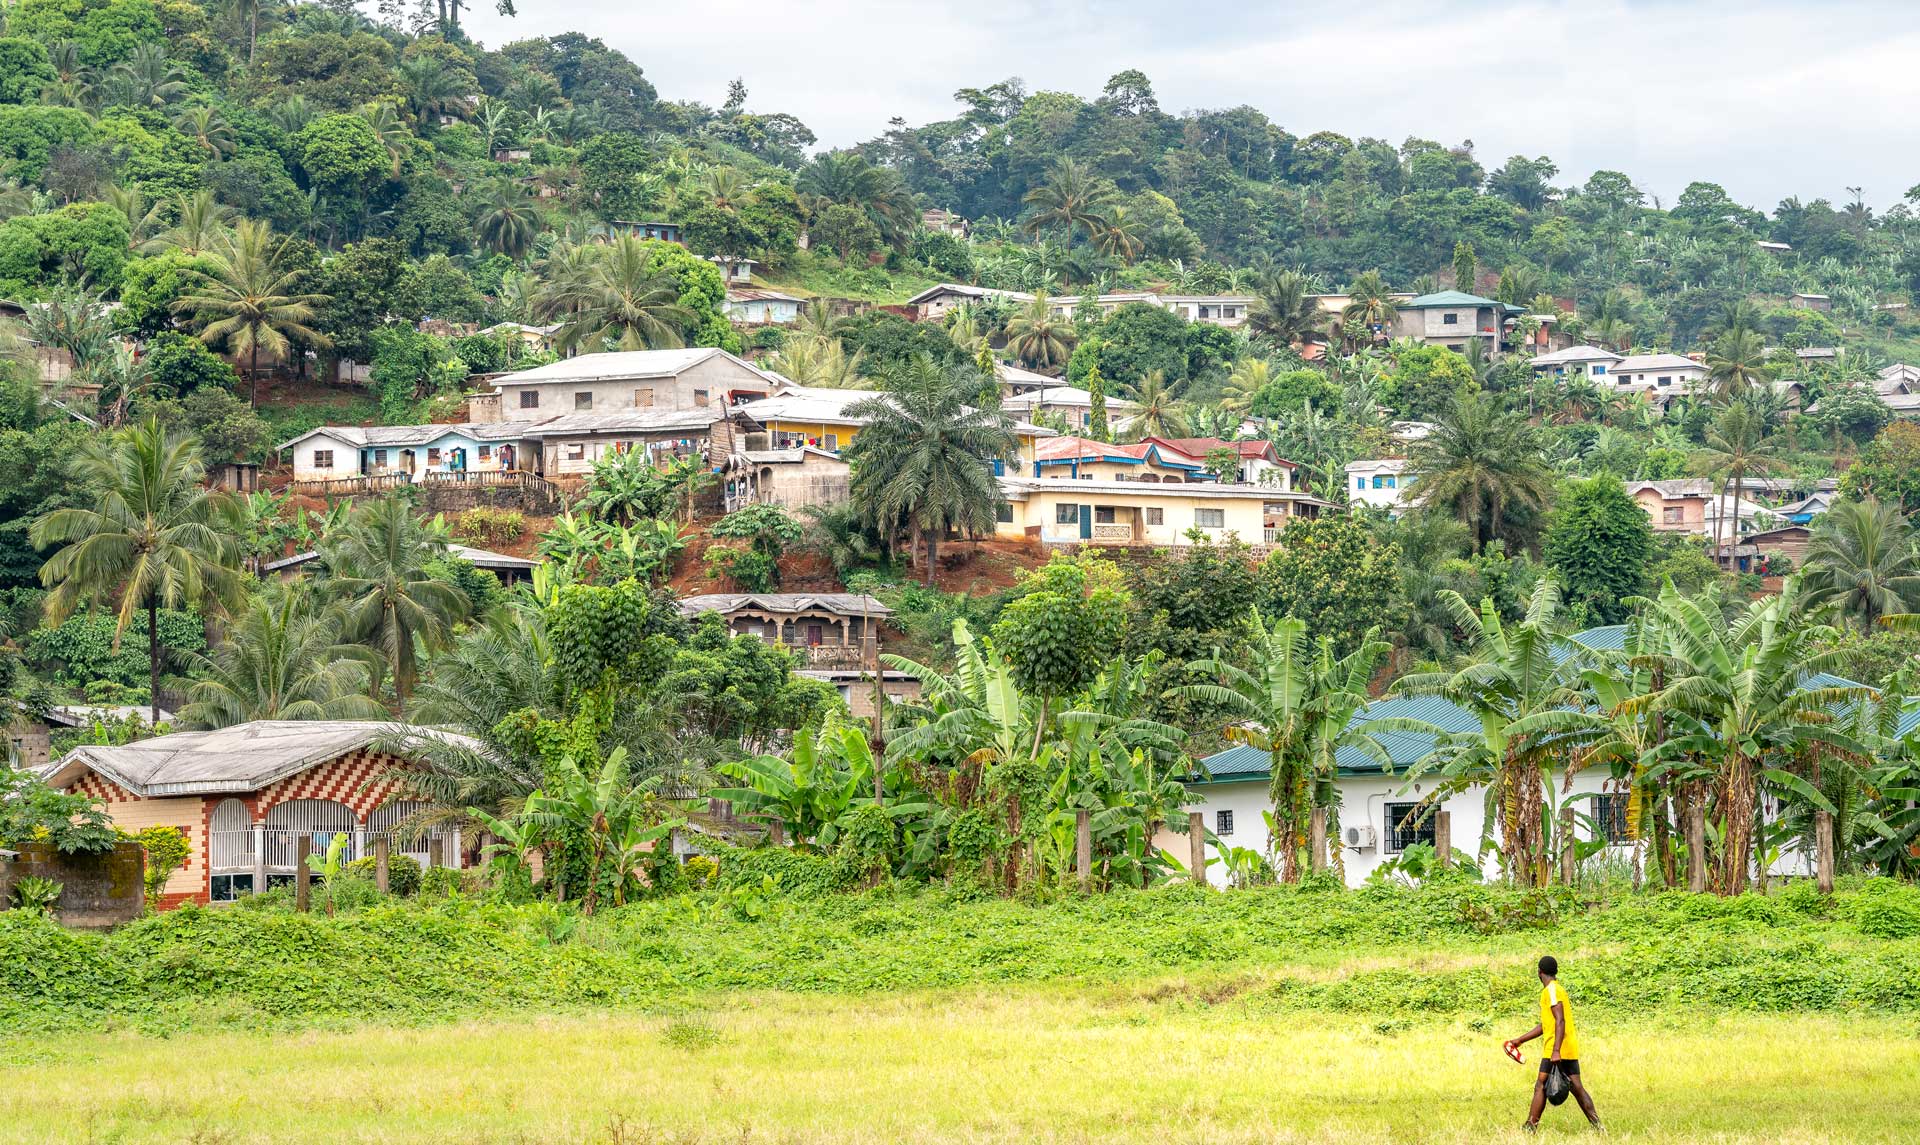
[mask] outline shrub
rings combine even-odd
[[[389,882],[389,893],[400,896],[410,896],[420,889],[422,881],[422,868],[419,862],[409,856],[400,854],[390,854],[388,866]],[[376,878],[376,861],[371,855],[353,861],[347,865],[346,870],[349,875],[373,883]]]
[[[458,870],[446,867],[430,867],[421,872],[419,882],[419,893],[422,898],[446,898],[458,894],[472,894],[478,890],[478,872]]]
[[[452,530],[456,537],[480,546],[506,544],[517,541],[524,535],[526,527],[524,514],[520,511],[487,507],[480,507],[463,512],[454,522]]]
[[[149,909],[158,909],[161,890],[170,875],[185,863],[192,851],[184,834],[179,828],[170,826],[153,826],[123,836],[139,843],[146,852],[144,876],[145,895]]]
[[[1894,939],[1920,937],[1920,890],[1902,886],[1889,880],[1877,879],[1869,882],[1863,891],[1854,912],[1855,924],[1861,932],[1871,937]]]
[[[731,850],[718,855],[719,871],[713,885],[724,890],[760,887],[768,877],[772,877],[781,893],[798,898],[817,898],[852,889],[859,873],[844,860],[780,848],[760,848],[749,850]]]

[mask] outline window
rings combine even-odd
[[[329,469],[333,468],[334,450],[315,450],[313,454],[313,464],[316,469]]]
[[[1155,526],[1164,524],[1164,509],[1160,507],[1149,507],[1144,510],[1146,524]]]
[[[1607,373],[1607,367],[1602,364],[1594,364],[1591,368],[1591,374],[1596,377],[1603,376]]]
[[[491,460],[492,455],[492,446],[483,444],[478,446],[478,458],[483,461]]]
[[[1392,474],[1385,477],[1385,487],[1388,489],[1392,489],[1396,488],[1396,478]]]
[[[519,404],[521,409],[535,409],[540,406],[539,392],[531,390],[522,390],[519,396]]]
[[[1375,474],[1372,479],[1372,487],[1376,489],[1386,488],[1385,483],[1386,479],[1383,475]]]
[[[1458,325],[1458,314],[1449,312],[1442,315],[1442,325]]]
[[[1226,809],[1216,810],[1216,823],[1215,834],[1223,836],[1232,834],[1234,829],[1234,814],[1232,810]]]
[[[1224,528],[1224,510],[1216,508],[1196,508],[1195,513],[1195,526],[1201,528]]]
[[[1463,344],[1449,344],[1447,347],[1448,350],[1457,353],[1463,353]]]
[[[589,411],[593,409],[593,394],[589,392],[575,392],[574,397],[574,403],[576,411]]]
[[[1364,475],[1356,478],[1355,488],[1358,490],[1363,490],[1367,487]]]
[[[1091,471],[1077,474],[1077,479],[1084,480],[1094,480],[1094,475]]]
[[[1387,819],[1388,853],[1398,853],[1417,843],[1433,844],[1435,840],[1435,829],[1436,817],[1433,808],[1422,808],[1418,802],[1390,803],[1384,804]],[[1411,822],[1411,816],[1424,815],[1417,824]]]
[[[374,465],[381,467],[387,466],[388,461],[388,451],[384,449],[378,449],[374,451]]]
[[[838,434],[832,433],[824,434],[824,448],[830,452],[839,452],[839,438]]]
[[[239,874],[213,874],[210,879],[210,902],[231,902],[252,894],[254,878],[250,872]]]
[[[1056,505],[1056,524],[1065,525],[1079,523],[1079,508],[1078,504],[1064,503]]]
[[[565,446],[566,452],[566,459],[571,460],[583,460],[585,456],[585,447],[584,443],[570,443]]]
[[[1596,836],[1613,845],[1624,845],[1632,842],[1628,829],[1628,795],[1620,793],[1606,793],[1594,796],[1590,813]]]
[[[1094,520],[1096,524],[1104,523],[1109,525],[1117,522],[1117,509],[1113,506],[1094,506]]]
[[[652,408],[655,403],[655,391],[653,387],[642,387],[634,390],[634,407],[639,408]]]
[[[1013,512],[1011,504],[1003,501],[996,504],[995,515],[996,522],[1002,524],[1009,524],[1013,522]]]
[[[1230,306],[1222,308],[1222,317],[1229,319],[1235,318],[1239,316],[1239,308]]]
[[[428,465],[438,465],[441,461],[441,455],[442,451],[436,447],[428,448],[427,455],[427,461]]]
[[[696,389],[693,392],[694,406],[699,407],[708,407],[710,400],[710,394],[708,390]]]
[[[1663,523],[1670,524],[1684,524],[1683,508],[1678,506],[1663,507]]]

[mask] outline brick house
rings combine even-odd
[[[188,837],[189,858],[161,889],[163,910],[188,902],[225,903],[261,889],[294,881],[297,839],[309,837],[314,854],[323,854],[336,834],[348,835],[347,858],[373,854],[374,841],[386,834],[394,854],[408,854],[424,865],[462,866],[462,848],[457,827],[402,839],[394,828],[423,805],[397,799],[403,789],[389,776],[411,765],[404,755],[377,750],[375,744],[395,734],[435,738],[478,749],[478,742],[446,732],[368,721],[254,721],[216,730],[180,732],[120,746],[81,746],[71,751],[45,775],[50,786],[99,798],[115,825],[133,832],[151,826],[176,826]]]

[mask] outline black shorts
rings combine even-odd
[[[1563,1073],[1570,1077],[1578,1076],[1580,1072],[1579,1064],[1576,1059],[1562,1059],[1559,1063]],[[1546,1074],[1554,1063],[1547,1057],[1540,1060],[1538,1072],[1542,1075]]]

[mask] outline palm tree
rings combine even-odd
[[[1006,419],[999,411],[976,409],[967,404],[976,396],[979,380],[971,368],[944,370],[920,354],[889,379],[889,393],[850,404],[847,415],[868,422],[845,452],[854,469],[850,497],[883,535],[893,535],[903,527],[914,531],[925,543],[924,583],[933,586],[940,540],[950,530],[991,532],[1001,497],[990,463],[1014,459],[1017,444]]]
[[[1357,276],[1347,289],[1348,301],[1341,310],[1341,324],[1344,335],[1350,343],[1357,342],[1354,331],[1365,330],[1370,341],[1383,341],[1390,337],[1397,310],[1392,291],[1379,271],[1368,271]]]
[[[1230,659],[1217,648],[1213,656],[1188,663],[1187,668],[1219,682],[1176,687],[1172,694],[1216,706],[1230,721],[1226,737],[1269,753],[1275,841],[1280,851],[1282,882],[1297,883],[1300,877],[1299,857],[1313,808],[1332,804],[1337,770],[1335,755],[1342,748],[1356,748],[1389,772],[1392,759],[1353,717],[1368,705],[1368,684],[1378,659],[1391,647],[1370,628],[1353,654],[1336,660],[1331,636],[1308,639],[1305,622],[1290,616],[1269,622],[1256,611],[1250,616],[1248,645]],[[1309,861],[1316,869],[1326,856],[1316,853]]]
[[[1154,436],[1178,438],[1187,436],[1190,424],[1188,417],[1175,398],[1172,388],[1166,383],[1163,370],[1148,371],[1135,389],[1133,400],[1136,408],[1127,414],[1122,424],[1122,433],[1134,440]]]
[[[1786,466],[1778,443],[1769,433],[1764,418],[1751,406],[1743,402],[1730,405],[1719,414],[1709,428],[1703,445],[1689,461],[1697,473],[1718,479],[1720,483],[1719,510],[1715,524],[1716,548],[1738,541],[1739,509],[1743,500],[1745,476],[1776,471]],[[1729,504],[1727,488],[1732,484],[1732,500]]]
[[[382,101],[363,105],[358,113],[374,132],[389,156],[391,176],[395,179],[401,178],[407,158],[412,154],[413,134],[391,103]]]
[[[188,702],[178,715],[186,727],[217,728],[257,720],[380,719],[386,712],[365,692],[366,665],[351,662],[352,650],[339,644],[337,618],[310,610],[312,595],[302,587],[278,587],[262,593],[227,631],[213,655],[192,657],[201,677],[189,689]]]
[[[1114,194],[1112,186],[1096,176],[1085,166],[1070,158],[1061,158],[1049,171],[1046,182],[1028,191],[1022,201],[1036,210],[1026,223],[1027,232],[1035,234],[1054,226],[1060,227],[1066,246],[1070,247],[1075,229],[1083,231],[1093,240],[1107,224],[1103,212],[1112,205]]]
[[[1750,299],[1742,298],[1721,305],[1703,330],[1703,334],[1712,339],[1716,340],[1725,335],[1743,331],[1756,334],[1760,333],[1762,317],[1759,307]]]
[[[186,73],[181,66],[169,59],[165,43],[138,43],[128,58],[115,66],[106,80],[112,102],[136,108],[164,108],[187,90]]]
[[[1770,380],[1771,372],[1766,363],[1764,344],[1759,334],[1749,329],[1734,329],[1715,339],[1706,357],[1707,378],[1717,394],[1730,398],[1740,396],[1752,388]]]
[[[258,21],[262,0],[233,0],[232,10],[236,19],[245,23],[247,38],[247,62],[250,67],[254,63]]]
[[[242,220],[219,248],[208,253],[209,269],[193,269],[194,289],[174,302],[173,309],[205,324],[199,335],[207,345],[224,345],[234,354],[246,354],[249,364],[249,403],[256,403],[260,354],[263,348],[273,360],[286,356],[294,338],[322,348],[330,341],[311,326],[317,308],[329,300],[325,295],[299,291],[308,272],[292,265],[291,239],[278,239],[265,222]]]
[[[462,88],[454,74],[450,72],[438,57],[423,55],[401,61],[395,69],[416,122],[423,125],[438,115],[461,106]]]
[[[1110,209],[1092,237],[1095,248],[1103,255],[1110,258],[1116,258],[1129,265],[1141,255],[1145,243],[1138,237],[1139,225],[1129,214],[1125,206],[1116,206]]]
[[[211,192],[204,190],[175,198],[176,223],[166,231],[142,244],[141,250],[146,253],[176,249],[188,255],[197,255],[213,248],[228,236],[228,224],[236,212],[217,201]]]
[[[1245,416],[1249,411],[1253,400],[1274,379],[1270,360],[1248,356],[1237,360],[1229,374],[1220,404],[1223,408],[1237,416]]]
[[[406,501],[395,495],[355,506],[345,526],[322,541],[321,552],[328,574],[324,589],[341,604],[342,639],[360,643],[376,651],[391,673],[397,701],[404,706],[418,679],[418,648],[435,649],[447,644],[452,624],[466,616],[468,599],[454,584],[431,575],[426,565],[445,552],[445,542],[415,519]]]
[[[654,269],[652,254],[645,242],[631,235],[622,235],[597,253],[578,288],[577,308],[558,332],[555,343],[564,353],[610,340],[623,350],[679,347],[684,344],[683,331],[695,321],[692,311],[678,303],[679,288],[675,278]]]
[[[868,217],[885,241],[898,248],[910,237],[919,221],[919,212],[913,195],[896,172],[888,168],[874,166],[859,152],[841,151],[818,155],[801,170],[795,181],[795,191],[806,201],[847,204],[860,208]]]
[[[1537,513],[1545,508],[1553,486],[1553,476],[1537,444],[1533,428],[1522,417],[1502,411],[1492,398],[1476,393],[1461,393],[1430,435],[1414,444],[1410,452],[1410,476],[1423,506],[1448,512],[1472,529],[1478,549],[1511,529],[1509,514],[1516,509]]]
[[[236,145],[233,130],[217,109],[205,104],[185,109],[174,121],[174,128],[192,140],[210,158],[219,158],[231,152]]]
[[[1870,498],[1863,501],[1840,500],[1821,519],[1805,558],[1804,599],[1809,607],[1833,604],[1841,616],[1869,633],[1884,616],[1912,613],[1920,601],[1920,554],[1916,553],[1914,531],[1897,504]]]
[[[312,120],[314,113],[302,94],[295,93],[288,96],[278,104],[266,111],[266,118],[288,135],[296,134]],[[251,4],[257,0],[240,0]]]
[[[1326,316],[1311,293],[1311,282],[1306,276],[1294,271],[1283,271],[1261,280],[1255,300],[1248,309],[1248,328],[1252,334],[1268,336],[1283,345],[1295,345],[1305,342],[1309,335],[1320,333]]]
[[[496,251],[517,259],[529,254],[540,227],[540,214],[534,202],[519,185],[509,180],[496,180],[491,186],[485,203],[476,221],[477,230],[481,238]]]
[[[83,439],[74,461],[76,472],[90,484],[95,500],[91,506],[55,509],[33,520],[28,536],[36,547],[61,546],[40,568],[40,581],[52,590],[44,603],[48,624],[56,624],[84,601],[113,597],[117,614],[116,639],[143,608],[148,626],[152,720],[158,724],[161,656],[158,609],[230,603],[242,592],[238,543],[222,520],[227,508],[227,495],[206,490],[197,442],[190,436],[173,435],[152,419],[114,435]]]
[[[1486,791],[1488,832],[1498,827],[1503,866],[1519,886],[1544,886],[1548,882],[1550,845],[1543,801],[1552,766],[1565,758],[1565,746],[1553,736],[1531,733],[1527,719],[1570,706],[1579,698],[1571,661],[1560,654],[1565,641],[1554,632],[1559,603],[1558,589],[1548,577],[1539,580],[1520,622],[1504,622],[1491,599],[1484,600],[1477,614],[1456,591],[1442,590],[1440,595],[1456,627],[1469,641],[1468,662],[1458,670],[1411,674],[1394,683],[1393,694],[1442,696],[1475,715],[1481,727],[1477,733],[1454,736],[1431,724],[1400,718],[1378,720],[1381,730],[1430,735],[1435,749],[1407,772],[1409,784],[1432,774],[1439,778],[1424,800],[1433,805],[1450,795],[1481,786]]]
[[[1054,314],[1050,298],[1041,292],[1007,322],[1008,348],[1026,364],[1043,369],[1065,364],[1076,338],[1071,322]]]

